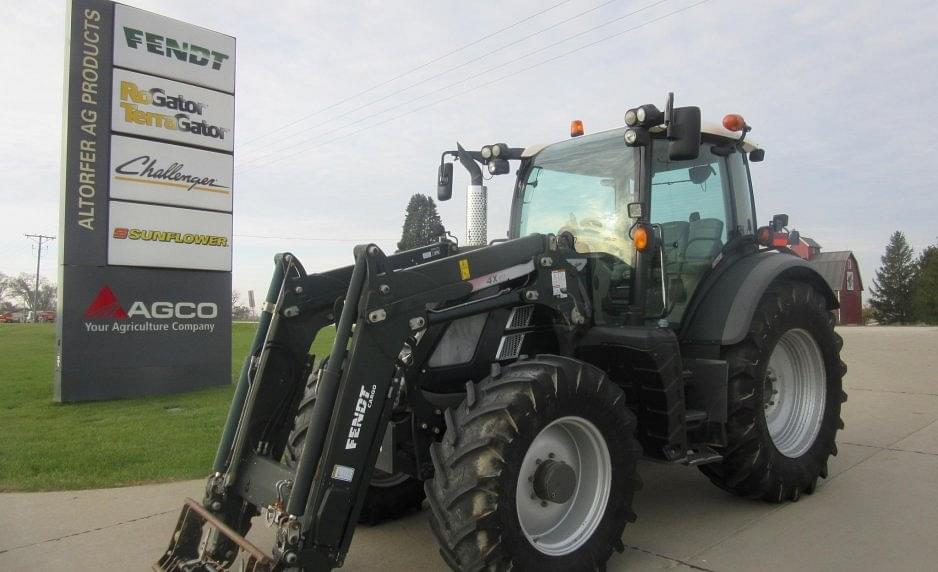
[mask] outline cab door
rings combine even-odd
[[[660,238],[661,248],[652,264],[652,277],[649,287],[647,315],[666,319],[674,326],[679,325],[684,312],[699,284],[731,240],[755,233],[755,225],[747,167],[743,155],[734,149],[730,154],[712,152],[715,143],[704,141],[697,159],[686,161],[669,161],[666,142],[655,140],[652,149],[652,166],[650,206],[650,220]]]

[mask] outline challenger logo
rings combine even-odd
[[[216,319],[218,315],[218,305],[212,302],[187,302],[154,301],[148,304],[141,301],[133,301],[129,310],[125,310],[109,286],[103,285],[84,313],[86,332],[111,332],[123,334],[130,332],[189,332],[214,331],[215,324],[207,321]],[[111,323],[100,323],[106,321]]]
[[[220,70],[224,62],[229,59],[228,55],[218,51],[202,47],[198,45],[164,36],[131,28],[124,26],[123,30],[127,46],[133,49],[139,49],[145,43],[147,52],[157,55],[179,60],[200,67],[209,67],[214,70]]]
[[[152,185],[171,186],[185,189],[189,191],[196,190],[226,194],[230,194],[229,187],[219,184],[215,178],[202,176],[186,172],[186,167],[184,163],[173,162],[166,166],[159,164],[157,160],[147,155],[141,155],[118,165],[115,169],[115,179]]]
[[[224,236],[175,232],[171,231],[149,230],[133,228],[118,227],[113,230],[113,239],[161,242],[214,247],[229,247],[228,238]]]
[[[372,406],[374,397],[376,390],[376,385],[373,385],[370,391],[366,390],[363,385],[360,389],[360,394],[355,407],[345,448],[346,450],[357,449],[357,442],[366,412]]]
[[[120,84],[120,106],[124,111],[123,118],[125,122],[176,131],[182,131],[215,139],[223,140],[230,129],[209,124],[204,120],[191,119],[191,115],[203,115],[207,104],[186,99],[183,95],[168,96],[162,88],[153,88],[147,91],[141,89],[133,82],[122,80]],[[157,111],[145,111],[139,106],[150,106],[161,110],[178,111],[181,113],[170,114]]]

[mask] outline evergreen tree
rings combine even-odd
[[[445,231],[435,203],[431,197],[421,194],[414,194],[408,204],[402,229],[402,237],[397,246],[399,251],[407,250],[426,245],[436,241]]]
[[[884,254],[881,258],[881,266],[876,272],[871,291],[871,305],[876,312],[877,319],[881,324],[904,323],[912,322],[912,298],[916,272],[916,263],[913,259],[913,250],[902,232],[897,230],[891,236]]]
[[[938,324],[938,245],[934,245],[925,249],[919,257],[917,265],[917,273],[914,285],[914,291],[912,299],[912,309],[916,321],[922,321],[929,324]]]

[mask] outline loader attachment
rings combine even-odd
[[[178,572],[206,572],[231,568],[247,572],[270,572],[275,564],[274,560],[233,530],[194,500],[187,497],[168,550],[153,567],[153,571]],[[216,560],[205,552],[207,537],[221,534],[238,548],[238,552],[232,554],[223,561]],[[212,528],[207,530],[206,525]]]
[[[534,302],[550,306],[571,330],[590,316],[589,302],[579,289],[561,290],[556,284],[574,284],[578,269],[566,260],[577,255],[552,236],[534,235],[453,255],[456,245],[443,242],[387,256],[375,244],[355,247],[355,265],[309,276],[292,254],[279,255],[250,354],[240,375],[203,502],[187,500],[167,552],[154,568],[165,572],[241,570],[274,571],[325,571],[343,565],[384,437],[417,345],[427,327],[499,308]],[[318,331],[334,323],[336,336],[328,360],[320,360],[316,374],[317,392],[300,457],[288,466],[283,460],[287,439],[314,363],[308,352]],[[269,557],[244,538],[254,517],[263,515],[274,536],[274,547]]]

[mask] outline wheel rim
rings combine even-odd
[[[826,373],[822,354],[818,345],[810,333],[803,329],[793,329],[784,333],[775,346],[769,360],[764,385],[764,414],[769,433],[775,446],[780,453],[791,458],[800,457],[813,445],[819,433],[825,405]]]
[[[581,417],[567,416],[555,420],[537,434],[525,455],[521,468],[516,494],[516,504],[519,521],[523,534],[536,549],[547,555],[560,556],[574,552],[592,536],[604,515],[611,488],[612,466],[608,447],[601,433],[593,423]],[[569,465],[576,477],[572,493],[565,502],[553,502],[540,497],[535,492],[535,479],[540,465],[547,461]]]

